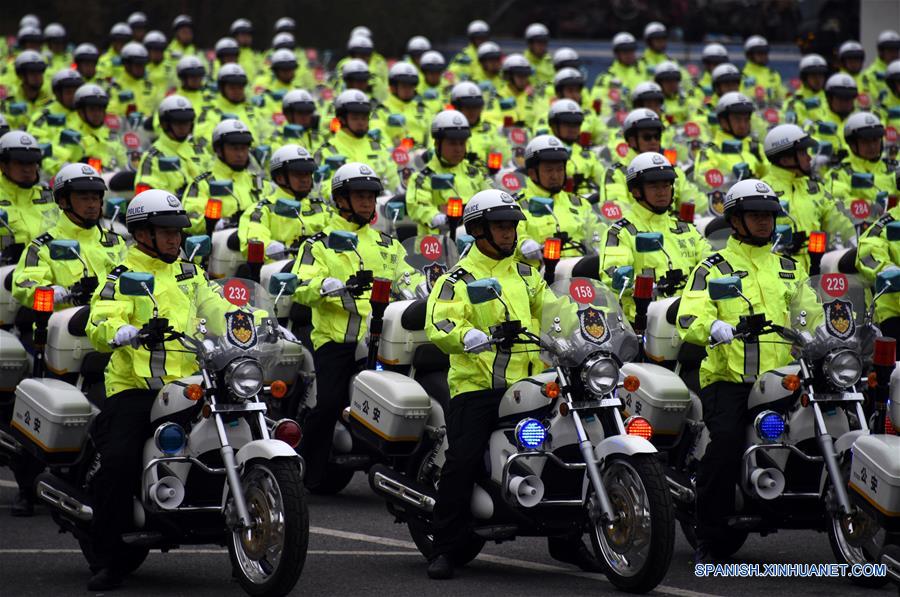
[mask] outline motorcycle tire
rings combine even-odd
[[[299,468],[294,460],[280,458],[267,461],[254,460],[245,465],[241,480],[252,525],[249,529],[233,529],[228,540],[228,549],[234,575],[245,592],[254,597],[269,597],[285,595],[295,587],[304,566],[308,547],[309,529],[308,511]],[[277,555],[276,562],[269,559]],[[279,552],[273,553],[275,547]]]
[[[318,495],[334,495],[340,493],[351,481],[356,471],[350,468],[340,468],[330,463],[326,469],[322,481],[315,485],[308,485],[307,488],[311,493]]]
[[[715,558],[721,560],[727,559],[737,553],[745,543],[749,535],[747,531],[728,529],[717,538],[709,542],[709,546],[710,554]],[[693,522],[680,521],[682,531],[686,539],[694,550],[697,546],[696,530]]]
[[[662,581],[668,571],[674,550],[675,528],[674,510],[662,465],[654,454],[637,454],[632,456],[617,455],[608,459],[600,472],[612,506],[619,516],[619,520],[610,533],[601,522],[592,523],[589,533],[595,556],[613,585],[626,592],[641,593],[650,591]],[[638,533],[648,526],[645,521],[633,520],[632,514],[639,511],[649,512],[649,536],[639,537]],[[630,568],[637,561],[644,562],[636,569]]]

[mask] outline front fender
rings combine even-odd
[[[298,454],[286,443],[280,440],[272,439],[262,439],[249,442],[239,449],[235,457],[237,465],[241,467],[247,462],[253,459],[258,459],[270,460],[281,457],[294,458],[299,458]]]
[[[850,450],[857,439],[862,436],[871,434],[866,430],[854,430],[842,434],[834,443],[835,452],[837,456],[840,465],[845,459],[844,455]],[[828,478],[828,472],[827,467],[823,466],[819,486],[820,495],[824,492]]]
[[[628,456],[645,453],[648,454],[656,454],[657,450],[655,446],[647,440],[639,436],[627,435],[615,435],[606,438],[596,445],[594,449],[594,455],[597,463],[601,468],[602,474],[602,463],[610,456],[618,454]],[[582,496],[582,500],[586,499],[590,482],[590,477],[586,474],[583,481]]]

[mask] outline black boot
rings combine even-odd
[[[16,498],[11,507],[11,515],[15,517],[30,517],[34,515],[34,502],[25,492],[19,491]]]
[[[122,576],[110,568],[102,568],[91,577],[87,584],[87,590],[92,591],[108,591],[119,587],[122,583]]]
[[[575,565],[584,571],[591,572],[602,572],[604,571],[599,562],[585,545],[580,538],[562,537],[548,537],[548,550],[551,557],[559,561]]]
[[[431,560],[428,565],[427,572],[430,579],[440,580],[451,579],[454,573],[453,564],[449,556],[445,554],[441,554]]]
[[[708,543],[704,541],[698,541],[694,556],[694,565],[703,564],[714,564],[715,562],[710,549]]]

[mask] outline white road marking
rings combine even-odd
[[[592,573],[536,562],[509,558],[488,554],[481,554],[476,558],[482,561],[505,566],[555,573],[601,581],[609,583],[608,579],[602,574]],[[393,547],[417,549],[412,541],[404,541],[395,539],[320,527],[310,527],[310,533],[344,539],[383,545]],[[698,592],[659,584],[653,591],[660,593],[680,597],[715,597],[714,594]]]
[[[15,481],[5,480],[0,479],[0,487],[14,488],[18,488],[18,484]]]

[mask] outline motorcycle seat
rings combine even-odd
[[[842,255],[838,263],[838,272],[846,274],[854,274],[859,273],[856,266],[857,248],[853,247]]]
[[[716,216],[713,220],[709,222],[704,231],[705,238],[709,238],[714,232],[721,230],[731,228],[727,221],[723,216]]]
[[[425,321],[427,302],[425,299],[418,299],[406,308],[401,317],[401,324],[404,329],[410,331],[421,331],[425,329]]]
[[[90,314],[90,310],[89,306],[82,306],[68,322],[68,331],[72,336],[79,337],[86,337],[86,326]]]
[[[582,277],[591,279],[600,280],[599,263],[599,255],[590,255],[582,258],[575,264],[572,270],[572,277]]]
[[[228,236],[226,243],[228,249],[234,251],[240,251],[240,241],[238,236],[238,232],[236,229],[232,234]]]
[[[8,273],[6,277],[2,281],[4,289],[9,292],[11,292],[13,275],[15,270],[11,269]]]
[[[671,326],[676,324],[677,315],[680,303],[680,296],[669,307],[666,312],[666,320]]]
[[[110,191],[115,192],[129,192],[134,190],[135,184],[135,178],[136,172],[126,170],[122,170],[115,173],[111,178],[109,184]]]

